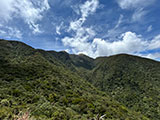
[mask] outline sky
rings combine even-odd
[[[101,56],[108,56],[123,53],[131,54],[149,58],[157,60],[160,60],[160,0],[0,0],[0,38],[8,40],[17,40],[25,43],[35,48],[39,49],[61,51],[66,51],[72,54],[82,54],[82,53],[94,58]]]

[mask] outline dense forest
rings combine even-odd
[[[35,49],[21,42],[15,41],[0,40],[0,119],[5,120],[13,120],[17,119],[24,113],[29,113],[30,119],[43,120],[89,120],[94,118],[98,115],[103,116],[105,120],[160,120],[160,62],[135,56],[124,54],[117,55],[106,57],[101,57],[94,59],[82,54],[78,55],[69,54],[64,51],[59,52],[53,51],[46,51],[38,49]]]

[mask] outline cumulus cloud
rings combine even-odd
[[[95,55],[97,56],[101,56],[117,54],[122,53],[137,54],[141,54],[139,53],[150,50],[160,49],[160,35],[158,35],[151,40],[152,41],[144,40],[141,35],[136,35],[138,34],[129,31],[123,34],[121,40],[112,42],[108,42],[107,40],[103,40],[98,38],[94,39],[93,43],[91,44],[94,46],[96,46]],[[149,56],[151,57],[152,54],[151,54],[147,56]],[[143,56],[142,54],[141,56]],[[146,56],[148,55],[144,55]]]
[[[137,33],[129,32],[131,31],[127,32],[121,35],[122,37],[122,39],[118,41],[110,42],[106,40],[104,40],[97,38],[93,40],[93,45],[97,47],[95,47],[96,49],[95,54],[98,56],[112,55],[115,54],[124,53],[128,53],[132,54],[135,53],[140,52],[146,49],[147,44],[146,41],[142,40],[141,36],[137,35],[135,34]]]
[[[150,54],[144,55],[139,53],[150,50],[160,49],[160,35],[158,35],[151,40],[152,41],[144,40],[141,35],[136,35],[138,34],[129,31],[123,34],[121,40],[112,42],[108,42],[107,40],[103,40],[99,38],[95,38],[92,43],[91,45],[94,46],[94,49],[96,57],[99,56],[113,55],[114,54],[127,53],[131,54],[140,55],[145,57],[149,57],[153,59],[157,58],[159,54],[160,53],[157,53]]]
[[[158,35],[155,37],[150,41],[143,39],[144,38],[140,35],[137,35],[136,33],[129,31],[122,34],[121,35],[121,39],[117,40],[119,41],[114,41],[104,40],[100,38],[94,38],[92,42],[84,40],[85,39],[79,40],[77,40],[73,38],[66,38],[64,39],[69,46],[72,47],[73,47],[73,51],[76,53],[83,53],[89,55],[89,56],[94,58],[100,56],[106,56],[123,53],[127,53],[137,55],[139,55],[150,58],[152,57],[154,59],[159,55],[158,53],[154,54],[145,54],[147,55],[139,54],[145,51],[151,50],[160,49],[160,35]]]
[[[91,46],[89,40],[92,39],[95,34],[93,30],[89,28],[82,28],[84,27],[80,28],[76,31],[76,35],[73,37],[64,37],[66,38],[62,39],[62,43],[63,42],[65,46],[70,46],[72,48],[72,52],[74,53],[78,53],[80,52],[84,53],[84,52],[88,55],[89,55],[93,54]]]
[[[48,10],[50,7],[48,3],[48,0],[32,1],[34,0],[1,0],[0,3],[0,19],[6,22],[8,22],[10,20],[15,17],[19,18],[19,17],[23,19],[25,23],[29,25],[30,29],[34,30],[33,31],[33,33],[39,33],[41,32],[39,28],[39,24],[37,24],[37,21],[41,20],[43,17],[43,15],[42,15],[44,11]]]
[[[95,38],[96,34],[92,26],[90,27],[85,27],[84,24],[87,19],[90,15],[95,13],[97,8],[99,8],[99,4],[98,0],[90,0],[79,6],[79,12],[77,12],[77,13],[82,16],[77,20],[71,21],[69,26],[68,31],[72,36],[67,36],[62,39],[63,44],[66,46],[70,47],[72,52],[76,54],[82,53],[94,58],[100,56],[107,56],[121,53],[125,53],[134,54],[136,55],[148,50],[153,50],[159,48],[160,48],[160,46],[158,42],[160,37],[158,36],[157,36],[150,41],[144,39],[141,35],[137,35],[136,33],[129,31],[122,34],[119,33],[116,40],[111,37],[117,30],[123,21],[123,15],[120,15],[119,19],[118,20],[113,29],[109,30],[107,34],[107,39]],[[141,18],[145,13],[144,13],[143,9],[137,9],[137,13],[138,12],[142,14],[139,16],[134,16],[134,19],[137,20]],[[139,5],[140,1],[134,1],[137,2],[130,6],[135,7],[137,6],[135,5]],[[131,4],[132,0],[131,2],[130,0],[128,4]],[[122,7],[127,9],[126,7],[122,5]],[[129,6],[131,5],[126,5]]]

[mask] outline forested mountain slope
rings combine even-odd
[[[21,42],[13,41],[0,40],[0,119],[14,119],[20,111],[29,111],[31,115],[34,119],[51,120],[55,119],[56,120],[86,120],[94,117],[98,114],[102,115],[106,114],[105,119],[124,120],[124,119],[135,120],[147,120],[149,119],[139,113],[130,110],[121,104],[117,102],[105,93],[100,91],[84,79],[81,78],[77,73],[70,70],[67,65],[60,60],[49,52],[41,50],[37,50]],[[77,65],[73,65],[73,67],[77,69]]]
[[[94,59],[88,57],[84,55],[72,55],[75,57],[73,57],[67,53],[64,53],[69,57],[65,59],[64,58],[64,54],[63,54],[59,55],[62,57],[57,58],[58,60],[63,61],[63,63],[67,65],[69,69],[77,73],[79,73],[80,76],[85,79],[91,83],[97,88],[99,88],[99,90],[104,91],[112,97],[129,108],[136,111],[146,115],[148,117],[154,120],[159,120],[160,118],[160,62],[136,56],[129,55],[125,54],[121,54],[107,57],[101,57]],[[84,67],[85,65],[91,67]]]
[[[104,57],[98,58],[94,61],[96,66],[91,72],[90,76],[88,80],[90,82],[100,89],[100,90],[105,91],[112,97],[133,110],[140,112],[153,120],[159,120],[160,118],[160,62],[154,61],[152,60],[130,55],[124,54],[120,54],[122,55],[117,55],[109,57]]]

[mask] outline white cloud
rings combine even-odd
[[[60,29],[62,28],[60,26],[56,26],[56,33],[59,35],[61,35]]]
[[[153,27],[151,24],[149,27],[148,25],[147,32],[148,32],[152,31]]]
[[[94,13],[99,6],[98,1],[99,0],[92,0],[86,2],[82,5],[80,5],[81,18],[78,19],[74,21],[71,21],[68,30],[68,32],[73,33],[72,35],[74,36],[70,37],[66,37],[62,39],[63,44],[66,46],[70,47],[73,53],[77,54],[82,53],[90,56],[91,57],[105,56],[122,53],[138,54],[142,52],[147,50],[151,50],[156,49],[154,48],[160,48],[160,46],[158,47],[157,40],[159,40],[159,37],[155,37],[154,39],[150,41],[144,40],[142,36],[137,34],[130,31],[124,33],[119,36],[118,37],[116,41],[111,37],[117,30],[122,22],[123,22],[123,15],[120,15],[119,19],[113,29],[109,30],[107,34],[109,38],[110,39],[104,40],[100,38],[94,38],[96,34],[92,27],[85,27],[84,24],[87,19],[88,16]],[[143,9],[137,9],[140,14],[141,12],[141,15],[139,16],[135,16],[134,20],[135,19],[136,20],[140,19],[143,14]],[[157,44],[157,47],[155,47],[155,44]]]
[[[149,45],[149,49],[156,49],[160,48],[160,34],[156,36],[152,39],[154,40],[151,40]]]
[[[86,55],[88,55],[92,54],[91,47],[91,46],[88,40],[93,38],[94,34],[95,35],[94,31],[90,28],[84,28],[83,27],[79,28],[76,32],[76,35],[73,37],[66,37],[61,41],[63,42],[65,46],[70,46],[72,49],[73,53],[85,52],[89,54]]]
[[[144,58],[154,59],[160,61],[160,52],[157,52],[155,53],[142,54],[136,54],[139,56],[146,57]]]
[[[144,17],[147,13],[147,11],[142,8],[138,9],[136,9],[132,16],[132,20],[133,22],[137,21],[141,21],[143,19],[143,15]]]
[[[20,31],[16,28],[10,28],[8,33],[10,34],[8,34],[10,38],[16,38],[21,39],[22,38],[22,34],[21,31]]]
[[[146,9],[143,9],[150,5],[154,3],[156,1],[154,0],[117,0],[117,2],[121,8],[122,9],[130,10],[134,10],[134,12],[132,16],[132,22],[134,22],[142,20],[143,16],[145,16],[148,11],[144,10]]]
[[[79,15],[80,15],[80,9],[78,5],[75,5],[71,6],[71,7],[76,14]]]
[[[61,29],[65,29],[64,24],[62,21],[61,24],[58,26],[56,26],[56,33],[59,35],[61,35]]]
[[[129,31],[123,34],[122,35],[122,39],[118,41],[110,42],[106,41],[108,40],[103,40],[99,38],[95,38],[91,44],[92,45],[94,49],[91,51],[95,51],[94,54],[95,55],[97,55],[93,57],[102,56],[111,55],[115,54],[126,53],[138,55],[140,55],[144,57],[149,57],[153,59],[158,58],[160,54],[158,53],[149,54],[145,55],[146,54],[139,54],[142,52],[150,50],[160,49],[160,35],[158,35],[151,40],[152,41],[144,40],[141,35],[136,35],[138,34]]]
[[[118,20],[113,29],[109,30],[107,34],[109,39],[94,38],[96,34],[92,27],[85,27],[84,24],[87,19],[91,14],[95,13],[96,9],[99,8],[98,0],[92,0],[90,1],[86,1],[82,6],[81,4],[79,8],[81,17],[78,19],[70,22],[70,25],[67,31],[73,35],[70,38],[69,36],[62,39],[63,44],[68,47],[71,48],[71,52],[75,53],[76,54],[82,53],[90,56],[91,57],[105,56],[117,54],[122,53],[127,53],[136,55],[148,50],[153,50],[159,48],[160,48],[159,43],[158,45],[157,40],[159,40],[158,36],[154,38],[150,41],[144,39],[141,35],[137,35],[136,33],[129,31],[119,35],[120,33],[116,33],[117,37],[116,42],[111,36],[116,32],[118,32],[119,27],[123,21],[123,15],[120,15],[119,19]],[[134,19],[137,20],[141,19],[141,16],[145,15],[143,9],[139,8],[136,12],[140,15],[134,16]],[[135,4],[131,6],[135,7]],[[157,46],[154,45],[157,44]]]
[[[0,30],[0,35],[2,36],[6,35],[6,31]]]
[[[122,9],[129,9],[138,8],[142,8],[147,6],[153,3],[155,0],[117,0],[117,1],[119,5]]]
[[[18,14],[20,14],[20,15],[29,26],[33,31],[33,33],[40,33],[43,31],[40,31],[39,26],[36,22],[39,20],[41,20],[43,16],[42,17],[42,13],[50,8],[48,2],[48,0],[41,0],[38,2],[34,2],[34,3],[31,1],[23,0],[23,3],[22,0],[18,0],[16,4],[15,5],[15,6],[18,10]],[[35,4],[39,7],[34,7],[36,6],[33,4]]]
[[[124,16],[121,14],[117,23],[115,27],[113,28],[115,29],[119,27],[122,22]]]
[[[122,33],[122,29],[120,27],[121,23],[122,25],[123,19],[124,16],[121,14],[119,18],[114,27],[108,30],[106,35],[103,36],[103,37],[113,40],[113,39],[116,40],[118,35],[121,33]],[[119,28],[120,28],[120,29],[119,30]]]
[[[15,8],[13,7],[11,7],[13,2],[13,0],[1,0],[0,3],[0,16],[1,20],[4,19],[5,21],[9,21],[7,20],[11,19],[11,15],[14,10],[15,12]]]
[[[84,4],[80,5],[81,18],[77,19],[79,20],[74,21],[73,20],[70,24],[69,32],[71,30],[75,31],[80,28],[81,28],[83,24],[86,20],[88,16],[94,13],[98,7],[99,3],[99,1],[97,0],[92,0],[90,1],[86,1]]]
[[[82,5],[80,6],[80,10],[82,15],[82,19],[80,20],[85,21],[87,17],[91,14],[93,14],[96,10],[99,4],[99,1],[97,0],[90,0],[92,1],[87,1]]]
[[[123,53],[133,54],[136,55],[140,55],[144,57],[148,57],[149,56],[153,58],[151,59],[155,59],[157,55],[158,54],[146,54],[148,55],[139,54],[145,51],[151,50],[160,49],[160,35],[158,35],[150,41],[143,39],[144,38],[140,35],[137,35],[137,34],[130,31],[129,31],[122,34],[121,35],[121,39],[120,39],[117,41],[104,40],[100,38],[94,38],[93,41],[89,41],[85,40],[88,38],[81,39],[80,37],[78,40],[74,38],[64,38],[65,44],[66,45],[72,47],[72,51],[75,53],[80,54],[78,53],[83,53],[90,56],[91,57],[106,56]]]
[[[23,19],[25,23],[27,23],[29,25],[30,29],[34,30],[33,31],[33,33],[37,33],[41,32],[39,28],[39,24],[38,26],[37,21],[41,20],[43,17],[42,13],[50,8],[49,3],[48,5],[48,0],[33,1],[31,0],[1,0],[0,3],[0,19],[7,22],[7,21],[12,20],[12,18],[16,17],[19,18],[19,17]]]
[[[22,38],[22,34],[21,31],[16,28],[14,28],[7,26],[1,26],[0,24],[0,30],[1,28],[0,32],[0,36],[3,37],[10,39],[10,38],[14,39],[13,38],[17,39],[21,39]]]
[[[97,0],[89,0],[91,1],[86,1],[84,4],[80,5],[81,18],[77,19],[79,20],[71,21],[70,24],[68,31],[69,32],[73,32],[73,36],[71,37],[66,37],[61,41],[65,44],[63,45],[69,46],[73,49],[72,50],[73,53],[84,52],[88,53],[88,55],[91,54],[93,54],[90,44],[88,41],[88,40],[93,39],[94,35],[95,37],[95,32],[92,27],[84,27],[83,25],[87,19],[87,17],[95,12],[98,7],[99,3],[99,1]]]
[[[118,41],[110,42],[98,38],[94,39],[92,44],[95,46],[96,46],[96,50],[95,54],[98,56],[112,55],[114,54],[125,53],[129,53],[131,54],[143,51],[144,50],[145,50],[147,44],[145,40],[144,42],[141,37],[141,36],[136,35],[136,34],[129,31],[130,32],[127,32],[123,34],[122,35],[122,39]]]

